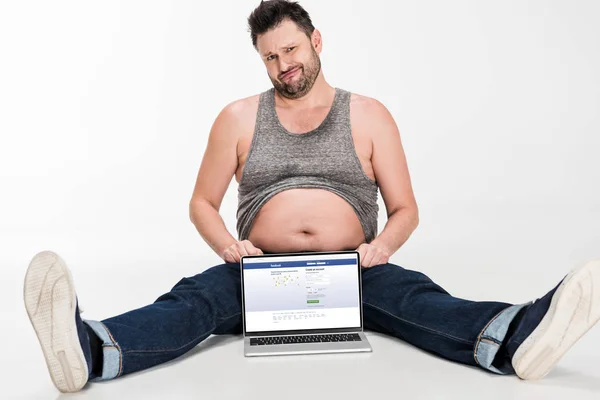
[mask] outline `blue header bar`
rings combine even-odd
[[[337,265],[357,265],[357,258],[348,258],[346,259],[320,260],[285,261],[283,262],[270,262],[244,263],[244,269],[270,269],[279,268],[302,267],[317,267]]]

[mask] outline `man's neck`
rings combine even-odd
[[[301,98],[297,99],[290,99],[283,97],[276,91],[277,105],[283,108],[295,109],[296,110],[311,109],[319,107],[326,107],[331,105],[331,100],[335,93],[335,88],[330,85],[323,79],[317,79],[309,92]]]

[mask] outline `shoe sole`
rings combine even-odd
[[[600,259],[587,262],[567,275],[554,294],[547,312],[534,330],[519,347],[513,357],[512,364],[517,375],[524,380],[542,379],[562,357],[568,349],[584,335],[600,318]]]
[[[35,331],[43,352],[52,380],[57,388],[62,392],[75,392],[84,387],[88,379],[88,367],[79,340],[75,319],[77,301],[71,274],[64,261],[56,254],[50,251],[44,251],[35,255],[29,265],[24,282],[24,300],[27,313]]]

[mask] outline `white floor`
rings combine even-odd
[[[500,376],[438,358],[396,339],[368,332],[374,351],[369,354],[286,356],[267,358],[243,358],[241,336],[213,336],[179,359],[150,369],[102,383],[89,383],[83,391],[74,395],[61,395],[52,384],[36,338],[25,312],[22,299],[22,281],[30,258],[39,250],[52,249],[62,255],[73,274],[84,318],[100,320],[150,303],[173,286],[181,277],[193,275],[221,261],[198,240],[193,253],[186,234],[157,231],[150,232],[116,232],[90,237],[89,232],[80,237],[52,235],[3,236],[12,244],[1,251],[0,285],[2,361],[0,365],[0,399],[32,399],[75,398],[98,399],[218,399],[222,398],[279,399],[452,398],[461,399],[600,399],[600,326],[596,326],[573,347],[546,378],[537,382],[524,382],[513,376]],[[600,213],[587,211],[573,214],[560,232],[545,228],[545,218],[524,217],[496,216],[488,235],[480,234],[488,223],[469,213],[451,216],[462,223],[460,232],[454,230],[455,222],[438,218],[437,223],[424,219],[421,230],[390,260],[407,268],[421,270],[455,296],[477,300],[495,300],[517,303],[541,296],[581,260],[600,256],[598,231],[589,222],[600,220]],[[136,242],[127,240],[127,236],[136,236]]]
[[[73,395],[60,394],[51,383],[31,335],[24,335],[20,355],[22,362],[15,380],[9,380],[9,398],[35,399],[62,398],[111,399],[194,399],[203,398],[298,399],[343,398],[347,399],[392,398],[523,399],[597,399],[600,394],[600,372],[599,331],[583,338],[546,378],[537,382],[524,382],[515,377],[497,376],[475,368],[452,363],[424,353],[400,341],[372,333],[368,335],[374,349],[372,354],[359,354],[287,356],[263,358],[243,358],[240,336],[231,337],[213,336],[179,359],[150,369],[102,383],[89,383],[83,391]]]

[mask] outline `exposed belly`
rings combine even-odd
[[[274,253],[306,251],[322,251],[353,250],[366,240],[358,217],[351,205],[336,194],[324,189],[314,188],[294,188],[279,193],[272,197],[260,210],[254,220],[248,239],[255,246],[266,252]]]

